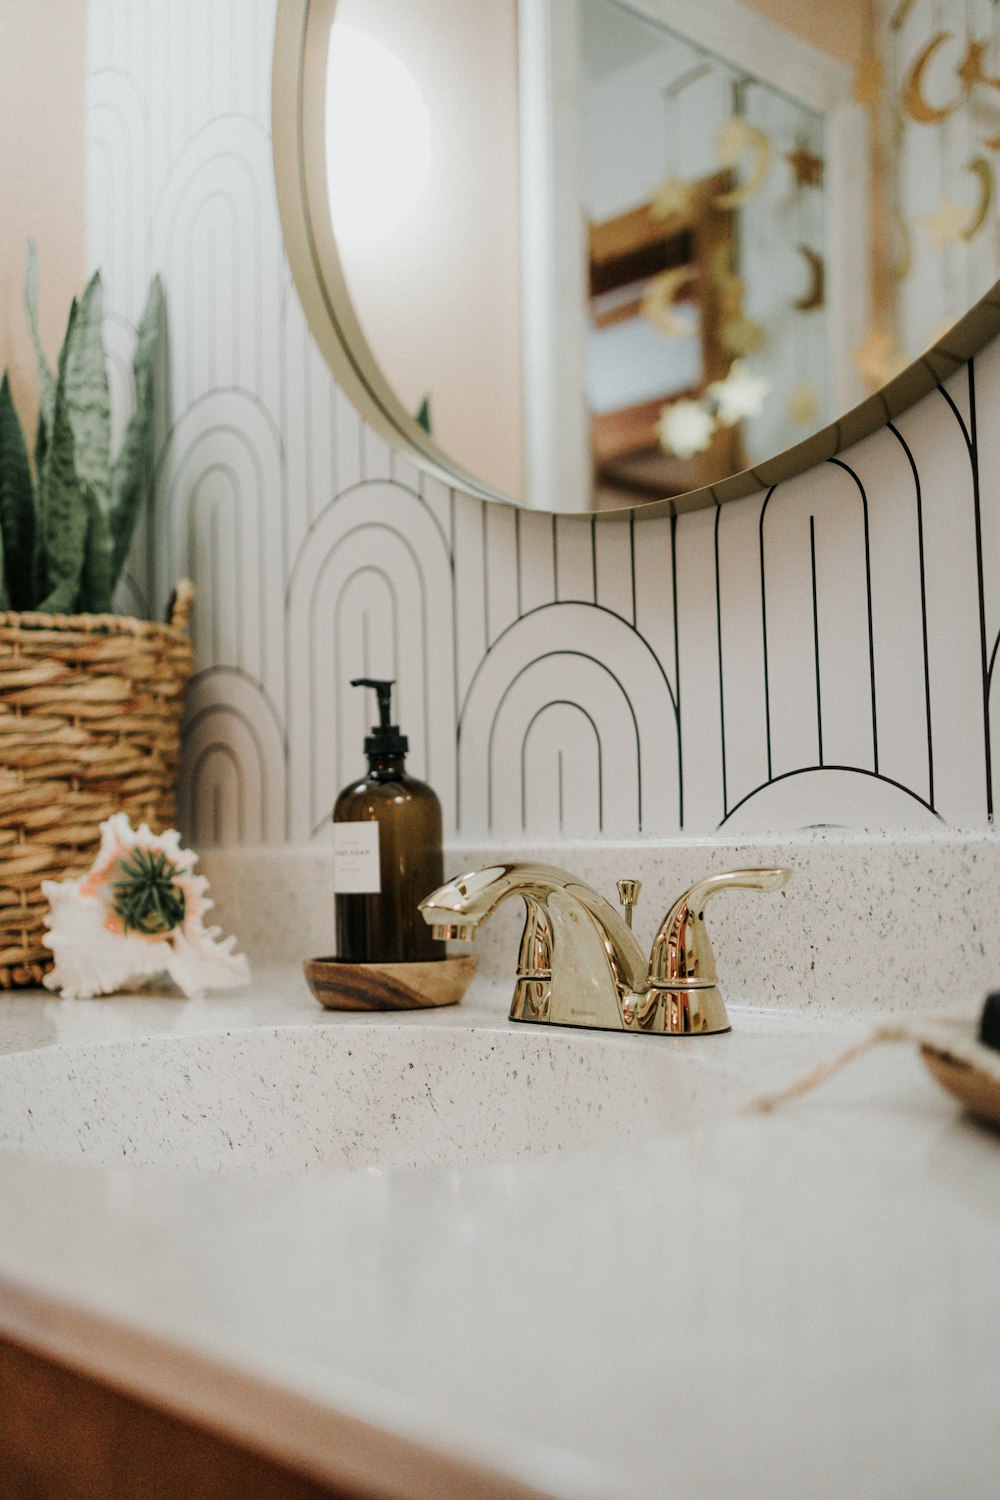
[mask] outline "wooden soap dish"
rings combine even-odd
[[[995,1061],[997,1054],[982,1047],[983,1061],[980,1065],[968,1056],[968,1048],[963,1049],[963,1055],[958,1056],[940,1047],[924,1043],[921,1048],[923,1060],[932,1074],[943,1087],[978,1117],[1000,1128],[1000,1079]]]
[[[344,962],[330,956],[303,961],[303,970],[311,993],[323,1007],[332,1010],[365,1011],[405,1010],[445,1006],[457,1003],[468,988],[477,967],[476,957],[461,955],[434,961],[367,964]]]

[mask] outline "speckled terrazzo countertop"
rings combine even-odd
[[[322,1012],[291,967],[259,976],[251,992],[197,1002],[149,996],[73,1003],[26,993],[0,1003],[0,1330],[283,1457],[314,1475],[404,1497],[546,1496],[649,1500],[665,1497],[984,1497],[995,1493],[996,1432],[1000,1429],[999,1137],[965,1119],[928,1078],[912,1047],[881,1048],[818,1092],[769,1117],[738,1112],[747,1093],[786,1082],[867,1024],[856,1009],[834,1019],[733,1005],[731,1035],[683,1041],[511,1027],[502,1014],[505,989],[481,978],[460,1008],[365,1020]]]

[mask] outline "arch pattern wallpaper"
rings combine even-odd
[[[182,798],[184,831],[200,845],[303,845],[322,838],[336,791],[364,767],[361,744],[374,704],[347,683],[356,674],[397,678],[399,718],[411,741],[411,767],[440,793],[451,838],[475,843],[779,832],[818,824],[865,828],[981,827],[993,819],[1000,729],[992,688],[1000,625],[1000,349],[993,345],[905,416],[839,458],[764,494],[678,519],[556,517],[480,503],[422,474],[367,427],[335,384],[308,331],[284,256],[268,140],[274,0],[90,0],[88,83],[88,259],[104,273],[116,419],[125,422],[134,327],[154,270],[165,278],[169,332],[153,502],[124,586],[123,607],[160,615],[178,575],[195,579],[197,671],[189,702]]]

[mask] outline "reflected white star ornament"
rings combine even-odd
[[[657,428],[661,447],[666,451],[684,460],[709,449],[715,425],[714,419],[704,402],[687,399],[682,399],[662,408]]]
[[[724,427],[731,427],[743,419],[759,415],[763,407],[764,401],[771,388],[771,383],[767,378],[753,373],[742,360],[735,360],[725,379],[708,384],[707,394],[715,405],[717,422]]]

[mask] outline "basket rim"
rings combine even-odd
[[[143,619],[136,616],[111,613],[99,614],[52,614],[41,611],[0,611],[0,630],[50,631],[87,634],[166,635],[181,641],[190,641],[187,621],[194,589],[187,580],[181,580],[176,587],[171,601],[172,619],[164,622]]]

